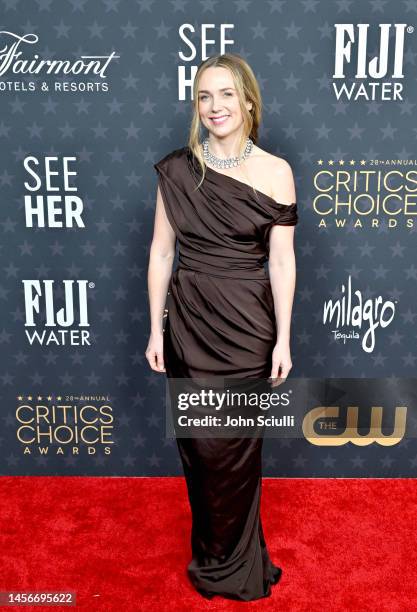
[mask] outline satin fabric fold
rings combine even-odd
[[[201,173],[187,146],[174,151],[155,164],[166,214],[179,242],[179,264],[170,281],[164,337],[164,361],[168,378],[205,378],[209,377],[268,378],[271,371],[271,358],[276,339],[274,305],[270,282],[264,266],[268,258],[269,236],[274,224],[297,225],[297,204],[285,205],[258,191],[254,193],[250,185],[208,168],[202,187],[196,189]],[[191,582],[202,595],[209,597],[216,595],[246,601],[270,596],[271,586],[280,579],[281,569],[272,563],[265,541],[260,515],[263,438],[176,438],[186,480],[192,516],[191,550],[192,558],[187,569]]]
[[[277,202],[271,197],[258,191],[254,194],[252,186],[207,167],[205,181],[197,191],[196,187],[202,174],[188,147],[174,151],[154,165],[159,175],[159,182],[167,216],[177,236],[179,244],[179,264],[196,271],[216,273],[241,272],[240,278],[253,278],[263,267],[268,258],[269,234],[273,225],[296,225],[298,220],[296,203],[287,205]]]

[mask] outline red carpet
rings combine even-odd
[[[1,533],[0,590],[74,590],[77,594],[77,609],[93,611],[127,611],[260,610],[303,611],[344,610],[413,611],[417,609],[417,488],[415,479],[264,479],[262,493],[262,520],[271,558],[284,569],[282,579],[273,589],[271,597],[254,602],[236,602],[217,597],[210,601],[195,593],[186,576],[185,569],[190,554],[189,543],[190,516],[185,481],[181,478],[5,477],[0,477]],[[27,606],[21,610],[65,609]]]

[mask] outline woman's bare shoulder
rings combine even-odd
[[[265,184],[271,196],[279,202],[285,204],[290,204],[294,203],[296,197],[293,173],[290,165],[287,160],[256,147],[254,151],[258,166],[258,175],[262,176]]]
[[[255,144],[253,148],[253,154],[258,158],[258,162],[262,162],[263,166],[266,166],[269,171],[281,173],[290,171],[291,167],[288,161],[281,157],[272,154],[262,149]]]

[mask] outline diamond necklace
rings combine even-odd
[[[249,138],[247,138],[245,149],[243,154],[241,157],[221,158],[217,157],[210,152],[208,148],[209,144],[209,140],[207,137],[203,142],[203,155],[204,159],[217,168],[223,169],[232,167],[237,166],[249,156],[252,150],[253,146],[253,141]]]

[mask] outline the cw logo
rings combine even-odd
[[[314,428],[316,421],[324,419],[337,419],[339,416],[339,407],[318,407],[313,409],[307,413],[303,420],[302,429],[307,440],[314,445],[325,446],[340,446],[350,442],[359,446],[365,446],[375,442],[383,446],[391,446],[399,443],[404,436],[405,432],[407,407],[395,407],[395,420],[393,432],[389,435],[382,435],[382,421],[383,407],[371,407],[371,424],[368,435],[360,435],[358,431],[358,407],[349,406],[347,410],[345,430],[339,434],[317,433]],[[329,432],[330,429],[335,428],[335,421],[330,421],[322,428],[323,432]]]

